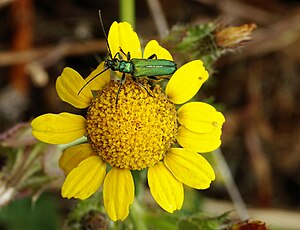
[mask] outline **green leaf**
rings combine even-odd
[[[39,229],[48,230],[55,230],[61,229],[59,222],[59,208],[57,204],[58,202],[53,199],[53,197],[48,194],[44,194],[37,202],[34,207],[31,204],[31,197],[17,200],[11,203],[4,208],[0,210],[0,229],[19,230],[41,230]]]
[[[180,230],[188,229],[197,230],[209,230],[224,229],[224,226],[226,226],[230,223],[228,216],[230,212],[227,212],[219,216],[213,217],[209,217],[201,213],[196,214],[188,216],[187,216],[181,220],[180,219],[179,226],[178,224]]]

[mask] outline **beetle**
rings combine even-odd
[[[78,96],[84,88],[93,80],[104,72],[110,69],[113,71],[118,71],[122,73],[122,76],[119,88],[118,89],[116,97],[116,105],[118,102],[118,96],[120,92],[121,88],[124,83],[126,79],[126,74],[130,74],[135,82],[140,86],[145,89],[150,96],[152,96],[142,84],[138,82],[138,78],[146,77],[152,79],[159,80],[158,76],[164,76],[173,74],[177,69],[176,63],[170,60],[162,59],[157,59],[157,54],[152,54],[148,59],[138,58],[130,58],[130,51],[126,54],[120,46],[120,52],[117,52],[112,58],[111,50],[109,45],[107,36],[105,32],[100,9],[99,11],[99,16],[101,25],[106,41],[108,49],[108,53],[109,59],[105,60],[104,68],[101,72],[97,74],[84,84],[78,93]],[[127,60],[123,60],[121,53],[125,56]]]

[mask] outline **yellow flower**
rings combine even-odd
[[[32,121],[33,135],[40,140],[52,144],[59,144],[68,143],[86,135],[88,142],[68,148],[63,152],[59,162],[59,167],[65,171],[66,178],[62,188],[62,196],[68,198],[86,199],[93,194],[103,185],[103,196],[104,206],[111,220],[123,220],[128,216],[130,204],[134,201],[134,184],[131,170],[137,170],[148,169],[148,182],[152,196],[163,209],[170,213],[181,208],[184,198],[183,184],[198,189],[206,189],[215,178],[214,170],[200,153],[213,151],[220,146],[221,129],[225,120],[223,115],[210,105],[202,102],[186,102],[193,97],[208,78],[208,74],[200,60],[196,60],[184,65],[175,72],[169,81],[164,93],[158,85],[151,87],[144,78],[140,81],[152,96],[147,94],[146,90],[135,83],[128,75],[119,95],[118,106],[115,101],[119,83],[111,80],[109,71],[107,71],[86,86],[78,96],[78,92],[87,81],[105,68],[102,62],[85,80],[73,69],[65,68],[57,80],[56,87],[58,94],[62,100],[80,109],[84,108],[88,110],[86,117],[67,113],[41,115]],[[146,58],[155,53],[159,59],[173,60],[170,53],[153,40],[147,44],[142,55],[139,39],[129,23],[121,23],[113,22],[108,36],[112,57],[118,52],[121,46],[125,53],[130,52],[132,58]],[[172,147],[176,140],[182,148]],[[174,104],[183,104],[180,108],[177,112]],[[92,91],[97,91],[98,95],[94,97]]]

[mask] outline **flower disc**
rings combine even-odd
[[[166,152],[175,140],[175,135],[177,128],[177,119],[175,105],[169,101],[158,85],[152,90],[145,80],[142,83],[147,91],[128,77],[127,78],[118,96],[118,104],[116,104],[116,96],[120,83],[112,81],[94,98],[91,105],[88,110],[86,131],[89,141],[94,151],[100,155],[104,161],[108,163],[113,167],[123,168],[133,170],[140,170],[152,166],[163,159]]]

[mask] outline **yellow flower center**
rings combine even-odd
[[[118,103],[116,106],[116,96],[119,86],[118,82],[111,81],[93,100],[88,110],[87,119],[87,135],[90,143],[94,151],[99,154],[104,161],[115,167],[133,170],[140,170],[152,166],[163,159],[164,155],[174,141],[177,128],[177,119],[176,110],[174,104],[169,101],[157,84],[152,90],[145,80],[142,84],[152,96],[148,95],[145,89],[133,82],[128,76],[118,96]]]

